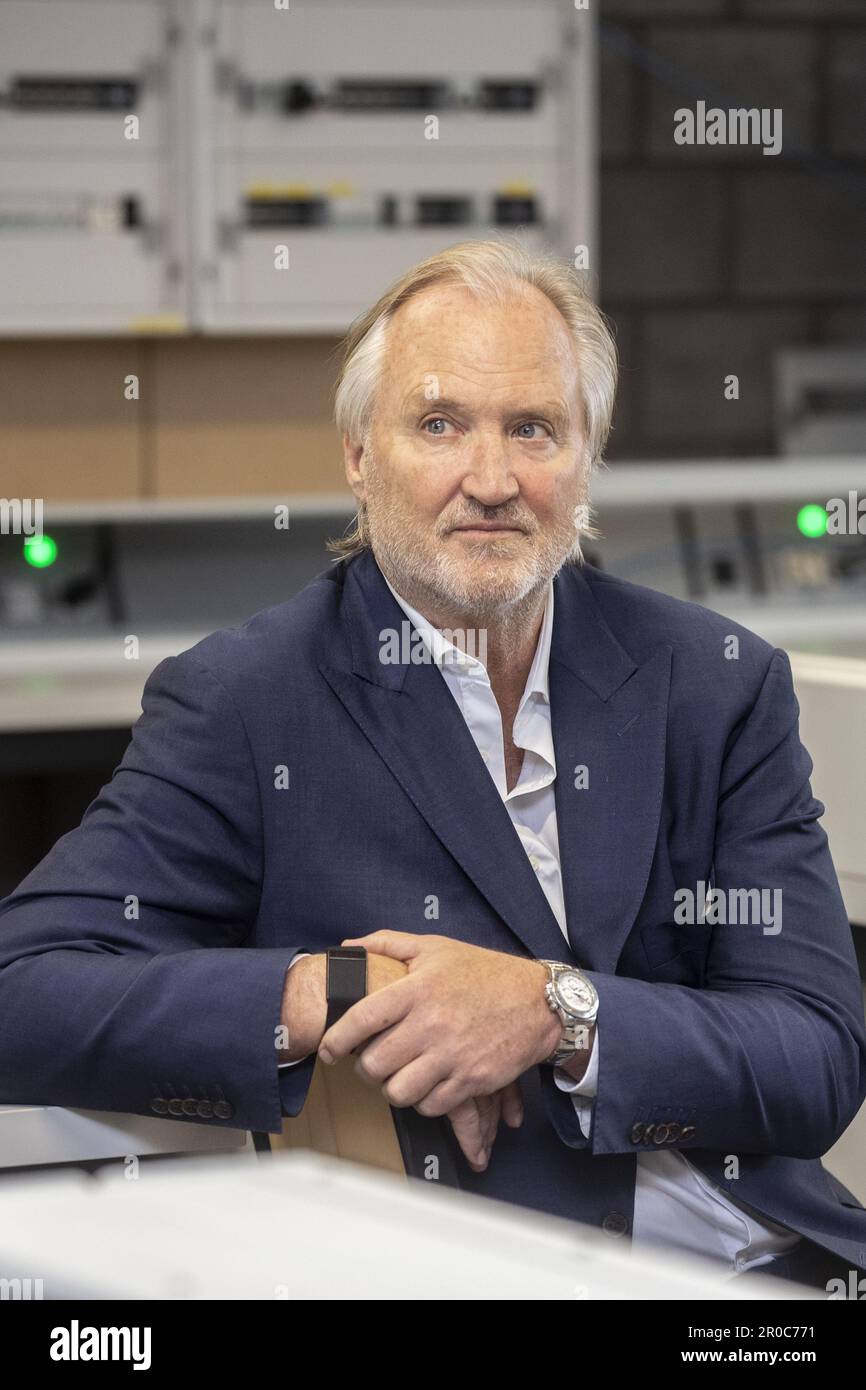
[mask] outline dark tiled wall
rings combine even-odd
[[[602,305],[616,327],[622,362],[620,395],[608,457],[746,456],[775,453],[772,411],[772,358],[779,346],[866,341],[866,0],[601,0],[602,240]],[[674,143],[674,111],[701,101],[717,107],[783,108],[783,148],[775,157],[749,146],[679,146]],[[732,372],[739,376],[740,400],[724,398],[724,378]]]

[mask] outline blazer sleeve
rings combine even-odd
[[[274,1132],[280,1129],[283,1109],[300,1109],[311,1069],[303,1067],[281,1085],[276,1044],[284,976],[299,947],[263,949],[250,945],[259,905],[263,850],[261,803],[253,757],[241,716],[225,687],[192,649],[157,666],[143,688],[142,712],[122,761],[76,828],[59,839],[45,858],[0,905],[0,1102],[45,1104],[149,1114],[164,1113],[163,1102],[171,1097],[201,1099],[203,1114],[183,1112],[181,1120]]]
[[[798,736],[799,711],[787,654],[774,651],[751,712],[730,735],[719,780],[713,883],[720,890],[781,889],[781,928],[747,924],[712,926],[703,989],[589,972],[600,996],[599,1027],[603,1035],[590,1147],[598,1154],[634,1152],[648,1125],[666,1125],[665,1146],[816,1158],[824,1154],[847,1128],[866,1096],[866,1035],[862,990],[850,928],[820,817],[825,807],[810,792],[812,763]],[[550,1111],[561,1138],[573,1147],[587,1146],[562,1106]]]

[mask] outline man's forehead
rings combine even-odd
[[[522,337],[518,332],[491,338],[482,334],[465,333],[455,324],[452,330],[419,334],[390,344],[391,351],[387,354],[384,384],[390,383],[401,399],[420,393],[430,401],[439,395],[460,396],[483,392],[504,394],[529,388],[537,392],[555,395],[572,391],[578,375],[578,363],[570,340],[548,336]]]

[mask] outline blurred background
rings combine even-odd
[[[600,535],[588,558],[625,577],[720,609],[790,652],[826,826],[866,975],[866,46],[866,0],[435,0],[290,0],[0,0],[0,894],[9,892],[85,809],[122,757],[150,669],[208,632],[288,597],[330,562],[324,545],[352,516],[330,409],[340,335],[400,271],[446,244],[495,231],[551,247],[583,269],[619,340],[621,381],[608,462],[594,489]],[[837,1172],[865,1199],[866,1133],[858,1157],[848,1135],[835,1159]]]

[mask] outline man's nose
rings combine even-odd
[[[475,442],[462,482],[462,489],[465,495],[472,497],[486,506],[496,506],[518,495],[519,487],[507,446],[507,442],[498,436],[494,439],[486,437]]]

